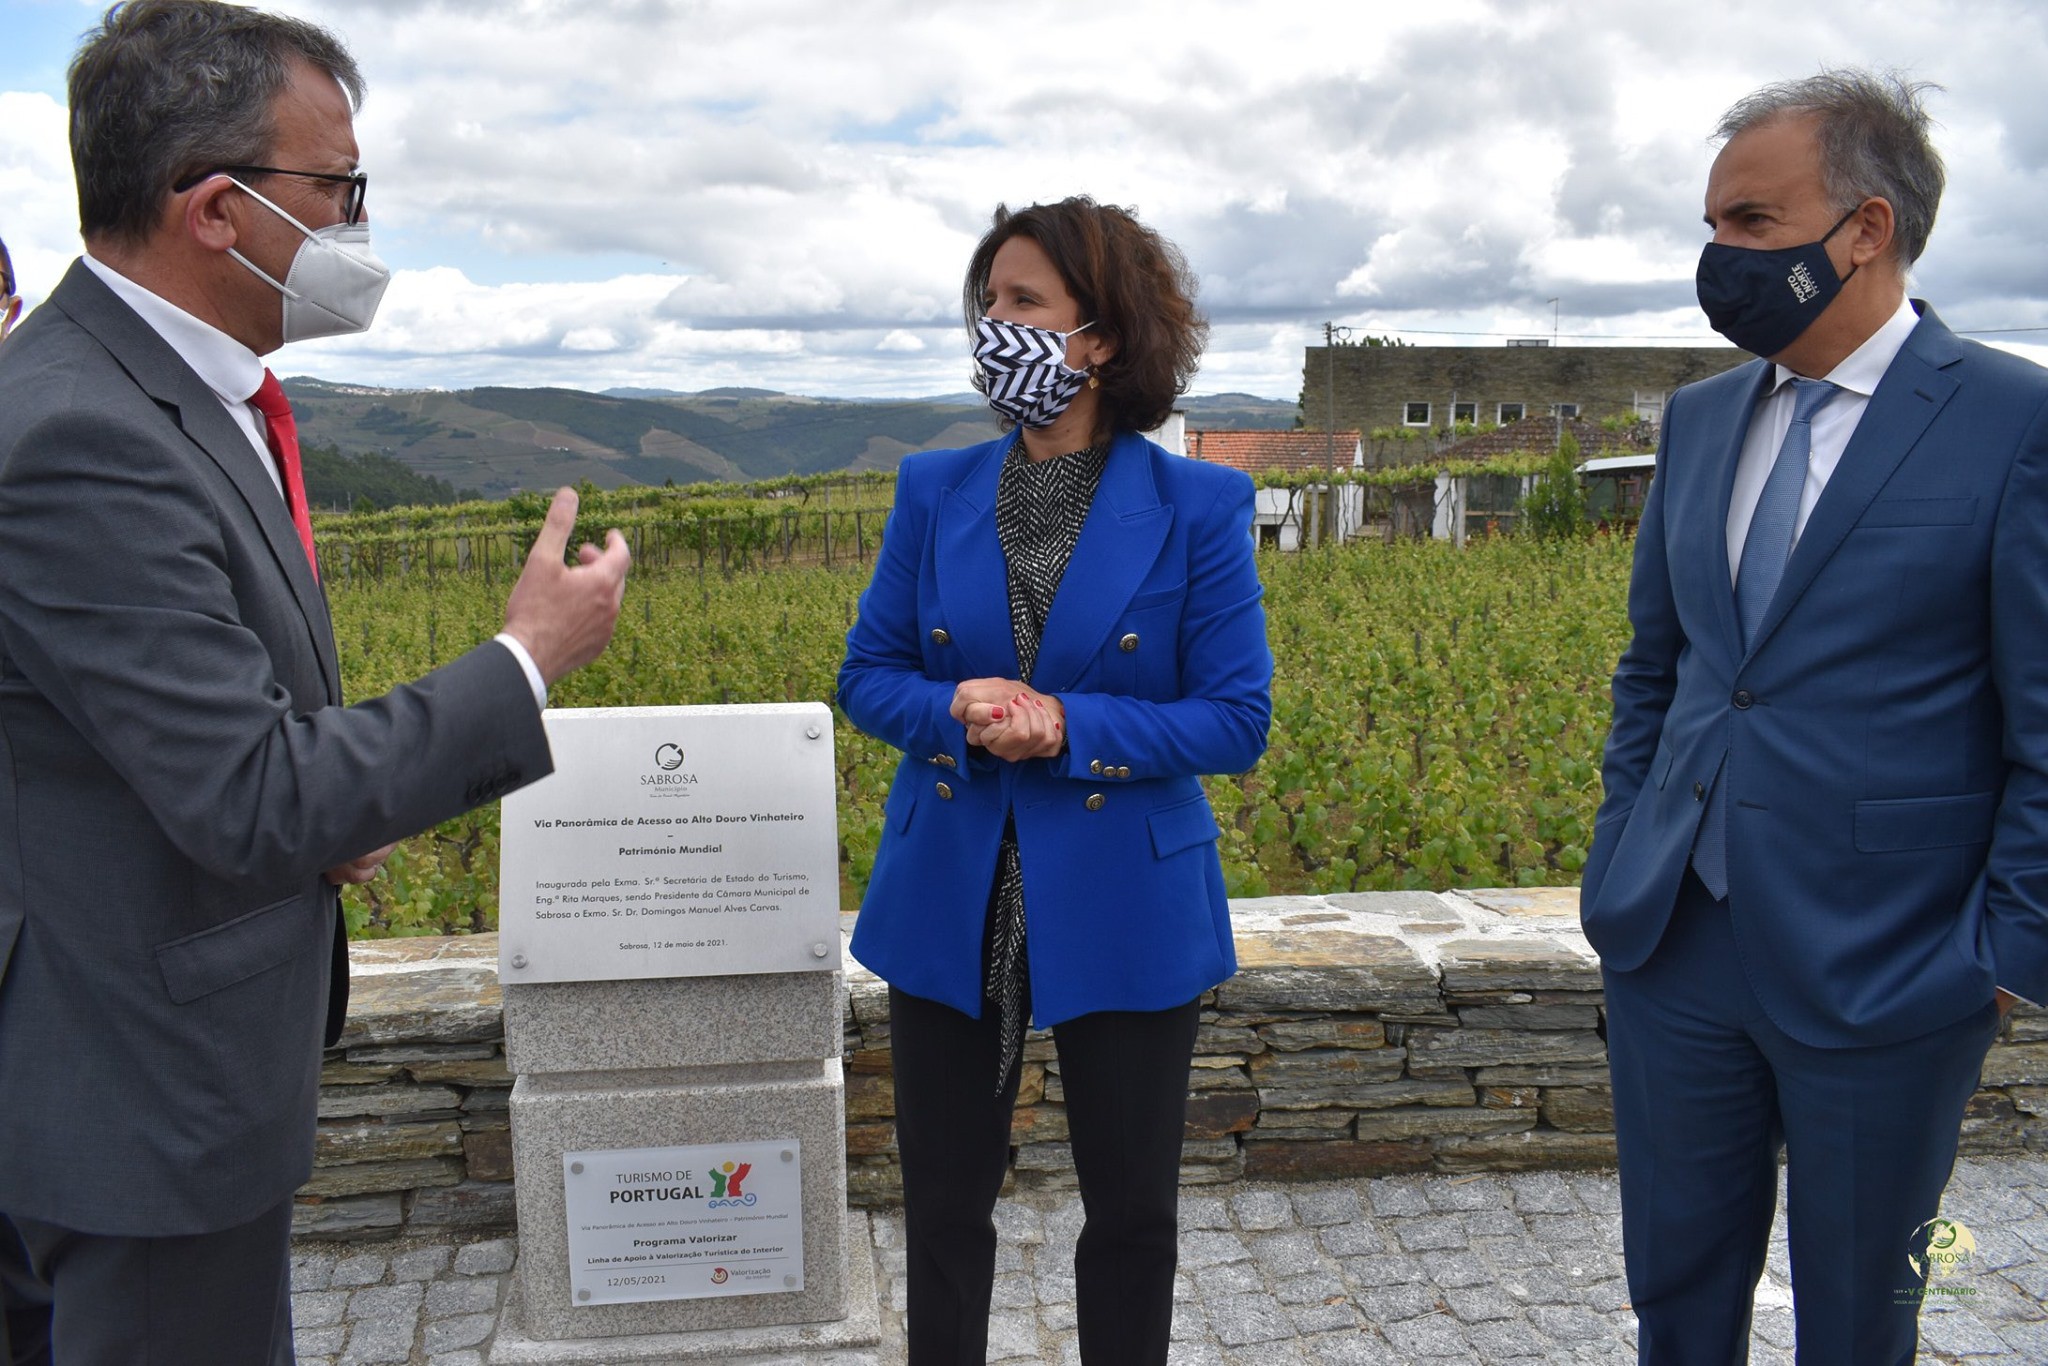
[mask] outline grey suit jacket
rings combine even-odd
[[[552,765],[529,685],[509,651],[493,642],[382,698],[343,708],[327,604],[262,462],[211,391],[140,318],[79,264],[0,350],[0,1211],[98,1234],[189,1235],[241,1224],[287,1196],[310,1174],[321,1047],[335,1037],[347,995],[337,896],[321,871],[545,775]]]

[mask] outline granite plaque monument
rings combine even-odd
[[[514,1297],[504,1313],[491,1361],[672,1360],[733,1354],[749,1334],[775,1348],[872,1342],[878,1329],[864,1217],[850,1217],[845,1198],[841,951],[832,715],[821,703],[750,706],[599,709],[545,713],[556,773],[504,801],[500,958],[521,1253]],[[745,1247],[750,1255],[707,1260],[699,1250]]]

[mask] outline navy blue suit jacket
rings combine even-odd
[[[1132,433],[1118,435],[1044,629],[1031,685],[1062,700],[1070,749],[1057,759],[1002,763],[967,747],[964,727],[948,713],[959,680],[1017,676],[1005,566],[993,516],[999,470],[1015,435],[970,448],[910,455],[899,470],[895,503],[838,679],[838,701],[857,727],[905,751],[885,805],[885,827],[851,947],[859,961],[899,988],[979,1017],[984,917],[1006,815],[1016,822],[1025,887],[1033,1014],[1041,1026],[1103,1009],[1159,1010],[1189,1001],[1236,970],[1216,840],[1220,834],[1197,774],[1249,770],[1267,743],[1272,667],[1250,534],[1254,488],[1244,473],[1171,455]]]
[[[2048,998],[2048,370],[1955,336],[1922,304],[1922,318],[1881,381],[1797,543],[1778,591],[1747,650],[1741,646],[1725,539],[1734,470],[1752,412],[1773,371],[1761,360],[1677,391],[1666,410],[1657,473],[1638,534],[1629,607],[1634,636],[1615,673],[1602,805],[1582,883],[1583,927],[1608,969],[1630,971],[1650,957],[1669,919],[1711,785],[1726,785],[1731,916],[1747,973],[1772,1020],[1790,1036],[1823,1048],[1896,1043],[1982,1010],[1999,984],[2033,1000]]]

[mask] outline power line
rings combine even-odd
[[[1570,338],[1576,340],[1653,340],[1690,341],[1711,345],[1716,343],[1697,334],[1635,334],[1589,333],[1560,334],[1553,332],[1553,338]],[[1485,331],[1394,327],[1387,330],[1394,334],[1512,338],[1531,336],[1529,331]],[[1968,329],[1952,329],[1958,335],[1970,336],[2048,332],[2048,325],[2041,326]]]

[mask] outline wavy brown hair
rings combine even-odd
[[[1014,236],[1028,236],[1046,253],[1097,334],[1116,342],[1116,354],[1095,369],[1104,419],[1113,431],[1148,431],[1163,424],[1194,376],[1207,338],[1208,322],[1195,308],[1196,279],[1179,249],[1122,207],[1098,204],[1087,196],[1074,196],[1052,204],[1035,204],[1014,212],[999,204],[967,267],[961,302],[970,337],[983,314],[988,281],[997,250]],[[984,383],[977,370],[974,381],[978,390]]]

